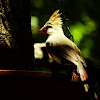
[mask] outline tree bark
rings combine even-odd
[[[30,69],[32,67],[32,56],[33,52],[32,43],[32,38],[31,29],[30,20],[31,22],[30,15],[30,0],[0,0],[0,65],[2,65],[3,67],[0,66],[0,68],[7,69]],[[31,67],[29,67],[30,65]]]

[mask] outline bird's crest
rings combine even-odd
[[[62,23],[62,18],[59,16],[63,13],[59,13],[59,10],[56,10],[49,19],[46,23],[45,25],[51,24],[52,25],[56,25],[62,27],[63,21]]]

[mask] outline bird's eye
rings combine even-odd
[[[47,26],[44,28],[49,29],[47,28],[52,28],[52,26]]]

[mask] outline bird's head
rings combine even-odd
[[[61,13],[59,13],[59,10],[56,10],[45,24],[39,31],[40,31],[40,33],[46,34],[50,35],[55,33],[58,32],[60,33],[63,32],[62,27],[63,23],[61,17],[60,18]]]

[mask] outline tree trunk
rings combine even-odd
[[[1,64],[0,68],[7,69],[30,69],[32,65],[32,47],[32,38],[30,21],[30,0],[0,0],[0,66]]]

